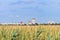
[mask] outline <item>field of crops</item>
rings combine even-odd
[[[8,25],[10,26],[2,25],[4,26],[0,26],[0,40],[60,40],[60,25],[44,25],[32,26],[20,26],[16,25],[14,26]]]

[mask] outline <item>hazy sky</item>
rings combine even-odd
[[[47,21],[51,21],[60,22],[60,0],[0,0],[0,22],[4,22],[2,23],[8,22],[6,23],[13,22],[20,22],[22,19],[26,24],[27,20],[31,19],[29,20],[32,20],[32,18],[36,18],[37,22],[44,23],[49,22]]]

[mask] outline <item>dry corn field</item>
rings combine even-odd
[[[9,25],[10,26],[4,25],[2,26],[0,26],[0,40],[60,40],[60,25],[44,25],[32,26],[21,26],[17,25],[13,26]]]

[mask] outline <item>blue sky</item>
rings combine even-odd
[[[22,19],[26,24],[27,20],[31,19],[29,20],[32,20],[32,18],[36,18],[37,22],[42,23],[48,23],[46,22],[51,21],[60,22],[60,0],[0,0],[0,22],[3,23],[7,23],[16,22],[16,23],[21,21]]]

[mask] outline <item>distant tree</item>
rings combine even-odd
[[[37,23],[35,23],[35,25],[40,25]]]

